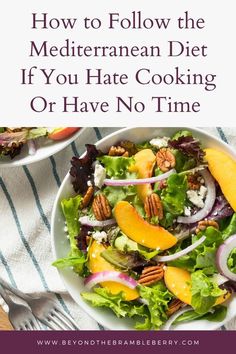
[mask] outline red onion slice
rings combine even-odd
[[[104,184],[108,186],[118,186],[137,185],[148,184],[152,184],[167,178],[171,175],[177,172],[173,169],[161,175],[149,178],[139,179],[122,179],[124,180],[106,179],[104,180]]]
[[[105,271],[101,272],[98,272],[91,275],[85,279],[84,284],[90,289],[99,283],[109,281],[120,283],[130,288],[131,289],[135,289],[138,284],[137,283],[134,279],[127,275],[123,273],[115,271]]]
[[[214,274],[213,277],[214,280],[217,284],[219,286],[223,284],[229,280],[229,279],[222,275],[218,273],[219,274]]]
[[[174,321],[181,315],[186,312],[190,310],[191,310],[193,309],[189,306],[187,306],[183,308],[177,312],[172,315],[167,321],[161,329],[162,330],[169,330],[171,327]]]
[[[229,268],[228,269],[227,261],[230,254],[233,249],[236,248],[236,235],[233,235],[227,239],[222,245],[220,245],[217,251],[216,258],[217,262],[217,266],[221,274],[231,280],[236,281],[236,273],[231,272]]]
[[[34,140],[32,139],[27,141],[28,147],[28,151],[29,155],[35,155],[36,151],[37,151],[36,146],[36,144]]]
[[[95,220],[91,220],[88,216],[84,216],[79,218],[79,223],[80,221],[81,225],[85,225],[93,227],[103,227],[113,225],[117,224],[115,219],[110,219],[102,221]]]
[[[205,218],[211,211],[215,202],[216,196],[215,183],[213,178],[210,173],[206,170],[199,172],[205,180],[205,184],[207,189],[207,193],[205,201],[205,204],[203,208],[195,214],[191,216],[186,217],[184,216],[180,216],[176,219],[178,223],[191,224],[197,222]]]
[[[143,304],[148,306],[149,304],[149,303],[146,299],[140,298],[138,298],[137,301]]]
[[[187,254],[196,248],[205,241],[206,237],[207,236],[202,236],[199,240],[194,243],[183,250],[180,251],[175,253],[175,254],[164,256],[156,256],[154,259],[158,262],[167,262],[175,260]]]

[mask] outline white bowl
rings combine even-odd
[[[83,133],[86,128],[81,128],[81,129],[69,137],[65,139],[59,141],[55,141],[48,139],[42,137],[38,139],[37,144],[37,152],[33,155],[28,155],[28,148],[26,143],[21,150],[21,153],[11,160],[9,156],[1,157],[0,160],[0,168],[16,167],[19,166],[26,165],[40,161],[53,155],[62,150],[79,137]]]
[[[133,330],[134,323],[132,319],[122,319],[118,318],[108,309],[94,308],[87,303],[81,298],[80,293],[87,290],[84,286],[82,278],[77,275],[69,268],[64,270],[58,270],[66,288],[70,294],[80,307],[84,309],[90,316],[105,327],[112,330]],[[52,246],[55,259],[65,257],[69,251],[69,244],[64,231],[64,218],[61,211],[60,202],[63,198],[67,198],[75,194],[72,188],[69,174],[67,174],[57,194],[53,209],[51,222],[52,226],[51,236],[52,238]],[[96,144],[99,149],[106,151],[112,145],[122,140],[129,140],[138,143],[159,136],[170,136],[180,129],[171,127],[172,128],[126,128],[118,131],[102,139]],[[227,302],[228,310],[226,319],[222,322],[211,322],[204,320],[194,321],[176,326],[176,330],[214,330],[233,318],[236,314],[236,297]],[[204,147],[212,147],[223,151],[236,158],[236,154],[229,146],[218,139],[198,129],[192,128],[186,128],[193,132],[194,136],[200,139]]]

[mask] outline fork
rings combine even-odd
[[[15,303],[8,295],[0,283],[0,294],[1,296],[7,304],[9,308],[8,316],[9,320],[15,330],[40,330],[41,328],[38,322],[28,307],[24,306],[25,305]]]
[[[3,279],[0,276],[0,284],[11,292],[25,301],[29,306],[34,316],[44,324],[53,330],[59,330],[57,329],[66,330],[79,330],[79,328],[73,319],[63,310],[47,295],[33,296],[28,295],[13,287]]]

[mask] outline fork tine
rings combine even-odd
[[[60,329],[64,330],[69,329],[70,329],[69,327],[64,325],[63,327],[62,321],[58,320],[58,318],[52,314],[51,313],[48,317],[50,321],[54,322],[59,328]]]
[[[42,328],[37,320],[33,318],[31,321],[32,329],[34,331],[41,330]]]
[[[26,330],[33,330],[33,327],[30,321],[28,322],[27,322],[25,326]]]
[[[63,310],[56,306],[55,309],[55,311],[65,317],[73,327],[74,329],[79,330],[79,327],[78,326],[71,316],[70,316]]]
[[[33,323],[33,325],[36,331],[40,331],[42,328],[39,323],[39,321],[37,321],[36,319],[32,321]]]
[[[26,323],[22,325],[22,330],[27,331],[25,330],[30,330],[29,325],[30,324]]]
[[[51,321],[43,319],[40,319],[41,322],[46,326],[52,330],[60,330],[60,328],[59,328]]]
[[[63,317],[63,316],[60,312],[56,311],[55,311],[53,312],[52,312],[54,316],[55,317],[60,321],[63,323],[65,323],[63,324],[69,328],[67,329],[74,330],[75,330],[74,326],[70,323],[71,322],[66,319],[68,318]]]

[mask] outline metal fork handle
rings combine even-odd
[[[25,294],[19,290],[15,288],[7,282],[1,277],[0,278],[0,289],[2,289],[3,290],[5,295],[4,296],[11,300],[10,298],[4,290],[3,288],[7,289],[14,294],[22,299],[27,301],[28,300],[32,299],[32,297],[26,294]],[[3,297],[2,293],[1,296]],[[4,300],[7,302],[5,299]]]
[[[4,288],[8,290],[12,293],[24,300],[26,301],[31,308],[32,311],[32,309],[30,301],[32,301],[32,299],[36,299],[40,297],[32,296],[28,295],[15,288],[7,282],[1,277],[0,278],[0,295],[3,297],[7,304],[9,303],[14,304],[4,289]],[[68,316],[65,312],[59,309],[58,311],[62,313],[67,319],[67,322],[69,319],[70,324],[72,324],[74,328],[75,329],[79,329],[77,325],[73,319]],[[46,325],[50,327],[49,324],[44,322]],[[39,318],[41,322],[43,322],[42,319],[43,318]],[[33,314],[37,316],[33,310]],[[65,329],[71,329],[71,327],[67,328]]]
[[[13,302],[7,293],[2,285],[0,283],[0,294],[1,296],[7,304],[9,306],[13,305],[14,304]]]

